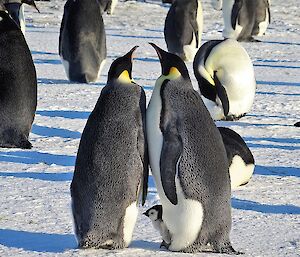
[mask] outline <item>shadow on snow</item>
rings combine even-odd
[[[70,119],[86,119],[89,117],[90,113],[91,112],[79,111],[59,110],[43,110],[41,111],[36,111],[36,114],[43,116],[52,117],[58,117]]]
[[[291,176],[300,177],[300,168],[292,167],[269,166],[265,166],[257,165],[256,164],[254,174],[261,175],[267,175],[284,177],[285,176]]]
[[[64,182],[71,181],[73,176],[73,174],[72,172],[60,173],[53,173],[35,172],[0,172],[0,177],[5,177],[24,178],[35,179],[39,180],[57,182]]]
[[[35,125],[32,126],[32,130],[31,132],[37,135],[49,137],[57,137],[66,138],[77,139],[81,137],[81,133],[76,131],[71,131],[67,129],[55,128],[43,126]]]
[[[271,214],[300,214],[300,207],[292,205],[276,205],[262,204],[254,201],[238,199],[236,198],[232,198],[232,207],[236,209],[244,210],[248,210],[262,213]]]
[[[0,244],[9,247],[24,249],[26,251],[44,252],[57,253],[61,253],[69,249],[73,249],[77,247],[76,241],[74,235],[70,234],[51,234],[35,232],[18,231],[14,230],[6,229],[0,229]]]

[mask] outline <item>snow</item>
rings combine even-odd
[[[150,177],[149,195],[145,206],[141,207],[131,244],[128,249],[111,251],[103,250],[80,250],[76,248],[70,205],[70,195],[69,188],[73,173],[76,154],[81,134],[89,114],[93,108],[101,91],[107,80],[107,72],[112,60],[127,52],[135,45],[140,45],[136,52],[133,70],[133,76],[136,82],[144,87],[149,101],[156,78],[160,75],[160,65],[155,52],[147,42],[153,42],[166,49],[163,34],[163,24],[169,6],[156,1],[138,2],[133,1],[119,2],[113,16],[104,15],[107,36],[108,58],[98,82],[91,84],[72,84],[68,82],[58,55],[58,42],[60,21],[62,17],[64,1],[58,0],[51,0],[51,2],[37,2],[40,14],[30,7],[25,7],[26,26],[26,38],[32,53],[38,76],[38,108],[30,139],[33,145],[32,150],[8,149],[0,149],[0,256],[144,256],[183,256],[183,253],[174,253],[159,249],[161,239],[158,232],[154,230],[150,220],[141,213],[159,201],[152,177]],[[300,18],[296,0],[287,1],[273,0],[271,8],[272,21],[261,43],[243,43],[254,63],[258,87],[253,108],[247,116],[236,122],[217,122],[218,125],[227,126],[236,131],[243,137],[253,152],[257,165],[252,179],[248,185],[233,192],[232,203],[232,243],[235,249],[245,252],[245,256],[300,256],[300,130],[292,125],[300,119]],[[209,0],[203,1],[204,27],[202,43],[212,39],[220,39],[223,24],[221,13],[212,9]],[[197,84],[192,71],[192,66],[189,62],[188,66],[195,89]],[[202,253],[198,256],[215,256],[214,254]]]

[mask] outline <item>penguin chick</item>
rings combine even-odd
[[[154,205],[145,212],[143,214],[148,217],[149,217],[155,229],[159,231],[160,235],[161,235],[163,240],[160,246],[160,248],[165,247],[168,249],[169,246],[171,242],[171,238],[170,233],[168,229],[162,219],[162,205]]]

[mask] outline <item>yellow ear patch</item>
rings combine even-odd
[[[181,74],[177,68],[175,67],[171,67],[169,73],[166,77],[169,79],[175,79],[181,76]]]
[[[119,75],[118,80],[123,83],[130,83],[132,82],[130,78],[129,74],[127,70],[125,70]]]

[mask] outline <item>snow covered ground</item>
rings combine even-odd
[[[87,119],[107,79],[107,72],[112,60],[125,53],[135,45],[140,45],[136,53],[133,70],[133,76],[136,82],[144,86],[149,100],[156,79],[160,74],[160,65],[154,50],[146,42],[153,42],[166,48],[163,36],[163,26],[168,7],[157,1],[138,2],[132,1],[119,3],[113,16],[104,15],[107,37],[108,59],[98,82],[93,84],[72,84],[68,82],[58,55],[58,42],[60,21],[62,17],[64,1],[53,0],[49,2],[37,2],[41,14],[27,6],[26,11],[27,24],[26,36],[36,67],[38,79],[38,107],[30,139],[33,145],[32,150],[8,149],[0,149],[0,256],[177,256],[190,255],[159,250],[160,238],[146,217],[141,215],[142,211],[159,201],[153,181],[151,177],[148,199],[145,207],[141,208],[132,243],[128,249],[116,251],[96,250],[77,250],[73,233],[69,190],[79,140]],[[261,43],[243,43],[254,63],[258,86],[254,106],[247,116],[236,122],[218,122],[218,125],[227,126],[241,134],[252,150],[257,164],[254,175],[250,183],[241,189],[233,192],[232,201],[233,212],[232,243],[236,250],[245,252],[245,256],[300,256],[300,129],[293,126],[296,121],[300,121],[300,18],[298,0],[283,1],[273,0],[271,9],[272,22]],[[221,13],[212,9],[208,0],[203,2],[204,16],[204,26],[203,41],[221,38],[222,22]],[[195,87],[197,83],[192,72],[192,65],[187,64]],[[202,253],[198,256],[218,256]]]

